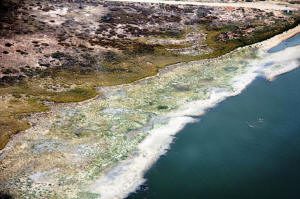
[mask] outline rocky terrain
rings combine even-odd
[[[88,0],[81,4],[76,1],[67,1],[5,0],[1,2],[0,23],[0,148],[3,148],[12,134],[22,131],[31,125],[24,119],[28,114],[48,110],[48,104],[54,102],[76,102],[91,98],[97,95],[96,88],[100,86],[128,83],[148,76],[155,75],[160,68],[175,63],[216,57],[226,53],[238,47],[254,43],[265,39],[292,27],[299,23],[299,11],[286,12],[277,10],[262,10],[250,8],[220,7],[214,7],[187,5],[175,5],[143,3],[107,2],[92,0]]]

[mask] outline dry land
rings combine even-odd
[[[115,85],[129,83],[148,76],[153,76],[162,68],[170,64],[217,57],[226,53],[238,47],[254,43],[268,38],[295,26],[299,23],[299,10],[293,10],[288,13],[284,10],[262,10],[255,8],[190,5],[179,5],[144,3],[114,2],[91,0],[84,1],[81,8],[78,3],[62,1],[10,0],[3,0],[0,5],[0,99],[0,149],[4,147],[12,135],[31,127],[26,118],[31,113],[47,111],[51,103],[77,102],[92,98],[98,95],[96,88],[100,86]]]

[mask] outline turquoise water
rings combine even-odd
[[[242,94],[232,97],[221,103],[202,117],[195,123],[187,125],[177,136],[169,151],[163,156],[158,161],[145,175],[147,181],[137,192],[130,195],[128,199],[174,199],[227,198],[233,199],[258,198],[266,199],[271,198],[300,198],[300,70],[298,69],[279,77],[273,83],[261,78],[256,79]],[[296,44],[300,44],[300,34],[268,51],[274,52]]]

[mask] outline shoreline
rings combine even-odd
[[[138,169],[143,173],[159,158],[160,154],[164,154],[168,147],[172,142],[173,136],[177,133],[188,123],[197,121],[192,118],[190,111],[187,116],[181,112],[177,112],[177,116],[174,112],[167,115],[173,119],[169,121],[169,125],[164,126],[151,132],[143,141],[138,144],[139,148],[148,150],[142,155],[142,159],[145,164],[141,166],[137,160],[138,167],[132,167],[134,173]],[[17,141],[21,141],[25,132],[34,136],[38,135],[42,136],[47,133],[56,113],[63,108],[70,107],[79,106],[93,102],[96,98],[101,98],[101,96],[96,96],[98,97],[89,100],[77,103],[65,104],[58,106],[54,105],[49,113],[41,113],[46,115],[46,117],[40,119],[39,114],[34,114],[32,118],[35,125],[29,130],[14,136],[13,140],[9,143],[9,147],[5,151],[1,151],[0,158],[5,157],[5,153],[8,153]],[[140,172],[132,178],[130,171],[129,176],[125,178],[123,183],[120,184],[116,176],[114,180],[118,181],[118,186],[111,184],[111,179],[105,182],[105,186],[111,185],[115,188],[122,186],[123,195],[127,195],[129,190],[134,191],[138,185],[139,185],[144,181],[143,177]],[[228,92],[223,92],[217,89],[211,91],[214,96],[206,100],[201,100],[199,101],[201,108],[197,112],[193,113],[198,116],[205,113],[207,109],[211,108],[218,103],[228,97]],[[178,64],[168,66],[167,68],[161,70],[157,75],[145,78],[130,84],[118,85],[117,87],[129,86],[145,82],[149,79],[154,78],[175,68],[194,63],[200,63],[204,64],[229,58],[231,54],[229,53],[217,58]],[[116,167],[109,167],[104,170],[102,177],[104,177],[112,172],[111,177],[119,173],[125,172],[123,166],[124,161],[121,161],[121,165],[118,163]],[[231,52],[238,51],[243,48],[246,49],[251,46],[247,46],[236,49]],[[129,162],[125,162],[125,166],[130,166],[132,159],[128,159]],[[105,198],[122,198],[122,196],[108,196]],[[92,188],[91,193],[98,189],[98,184],[96,188]],[[169,131],[163,135],[160,131]],[[129,182],[135,183],[125,187]],[[207,101],[205,106],[203,105],[203,101]],[[114,87],[102,87],[109,89]],[[114,193],[119,193],[116,191],[110,191]],[[171,132],[169,127],[173,127]],[[152,151],[155,146],[156,151]],[[253,48],[256,44],[251,45]],[[251,77],[248,81],[252,81]],[[101,176],[97,179],[101,180]],[[186,105],[191,106],[191,103]],[[198,105],[196,103],[192,106]]]
[[[232,80],[232,85],[235,89],[235,91],[231,92],[214,89],[211,90],[209,99],[204,100],[200,100],[189,103],[179,109],[180,110],[166,115],[170,118],[168,124],[162,127],[152,130],[149,134],[138,146],[138,154],[118,163],[117,165],[104,174],[90,186],[89,191],[91,192],[100,194],[102,198],[106,199],[113,198],[124,198],[130,193],[136,190],[145,180],[143,177],[144,173],[157,161],[157,159],[167,151],[175,136],[187,123],[198,121],[190,116],[200,117],[202,115],[208,110],[227,98],[233,96],[240,94],[257,76],[263,76],[269,80],[270,74],[263,70],[263,66],[260,67],[251,67],[248,71]],[[263,53],[287,39],[294,36],[300,32],[300,27],[299,25],[294,28],[287,31],[281,34],[259,43],[236,49],[240,49],[252,47],[258,47],[260,52]],[[292,67],[286,67],[273,75],[276,76],[297,68],[294,66]],[[193,107],[193,111],[191,113],[191,107]],[[158,76],[162,73],[159,71]],[[144,78],[142,81],[146,81]]]
[[[286,40],[300,33],[300,25],[297,25],[297,26],[282,33],[264,41],[257,44],[261,49],[266,51],[271,48],[277,45],[285,40]],[[254,43],[253,45],[255,45]]]

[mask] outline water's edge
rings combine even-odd
[[[104,95],[88,101],[60,106],[54,106],[48,114],[36,114],[32,116],[32,127],[25,132],[16,135],[0,153],[1,168],[3,168],[0,185],[0,190],[15,192],[24,196],[44,194],[46,196],[56,194],[63,198],[82,198],[82,194],[90,194],[94,197],[109,198],[122,198],[126,196],[144,182],[143,175],[160,156],[166,152],[175,135],[187,124],[196,121],[194,116],[198,117],[214,106],[228,97],[237,95],[258,76],[263,76],[271,79],[298,66],[300,46],[291,47],[272,54],[266,51],[284,40],[300,32],[300,26],[297,27],[263,42],[237,49],[218,58],[171,65],[163,69],[155,76],[146,78],[131,84],[99,88]]]
[[[123,198],[133,191],[144,182],[143,175],[149,168],[161,155],[165,153],[169,146],[172,142],[175,134],[179,132],[186,124],[197,121],[192,116],[200,116],[208,110],[227,98],[233,96],[237,95],[243,91],[257,76],[262,76],[270,80],[274,79],[277,76],[290,71],[298,67],[298,63],[292,63],[277,70],[273,68],[266,69],[260,68],[252,68],[244,74],[236,78],[232,81],[232,85],[235,91],[231,92],[216,90],[212,90],[209,99],[196,101],[187,104],[179,109],[182,111],[170,113],[171,119],[168,124],[160,128],[152,130],[148,136],[138,145],[138,154],[137,154],[122,162],[100,178],[90,187],[90,192],[100,193],[102,198]],[[300,31],[300,26],[297,27],[260,43],[255,44],[250,47],[257,47],[263,53],[287,39],[299,33]],[[271,61],[272,57],[268,59]]]
[[[300,87],[300,67],[290,72],[278,77],[274,81],[270,82],[264,78],[258,77],[239,95],[228,98],[199,118],[196,123],[188,124],[177,134],[167,153],[159,158],[143,176],[147,180],[125,199],[162,199],[166,198],[179,199],[188,197],[196,199],[200,198],[213,199],[228,198],[259,199],[288,198],[298,198],[300,194],[299,185],[300,173],[298,169],[300,162],[300,125],[299,121],[300,111],[300,97],[299,93]],[[296,36],[300,39],[300,35]]]

